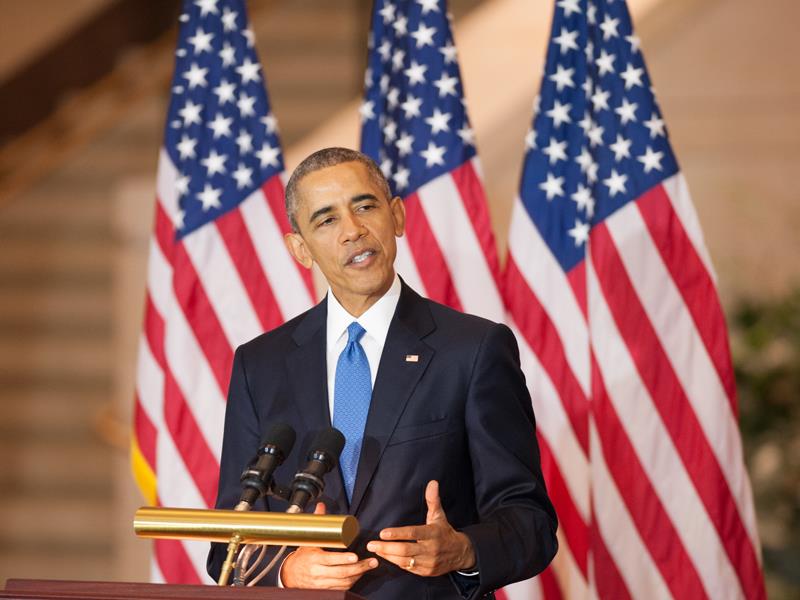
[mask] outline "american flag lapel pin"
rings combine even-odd
[[[415,354],[408,354],[404,357],[406,362],[415,363],[419,362],[419,355]]]

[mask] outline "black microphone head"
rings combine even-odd
[[[334,428],[328,428],[318,433],[311,445],[309,457],[315,453],[322,452],[329,454],[335,463],[339,458],[345,444],[345,437],[340,431]]]
[[[296,436],[296,432],[290,425],[283,423],[277,423],[270,428],[264,437],[261,446],[262,450],[268,446],[273,446],[281,452],[284,457],[290,454],[295,442]]]

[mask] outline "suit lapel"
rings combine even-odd
[[[395,314],[389,329],[380,362],[368,415],[358,470],[350,510],[350,514],[356,514],[365,492],[373,476],[388,441],[411,395],[433,356],[434,350],[421,339],[435,328],[429,309],[425,301],[404,284]],[[410,356],[415,356],[416,360],[405,360]]]
[[[308,439],[298,440],[296,452],[305,452],[311,450],[308,446],[318,432],[331,426],[331,418],[328,399],[326,352],[326,334],[327,300],[323,301],[313,308],[299,324],[292,336],[298,347],[286,355],[286,361],[289,379],[294,390],[294,401],[298,412],[305,425]],[[326,487],[325,495],[336,501],[344,512],[347,502],[339,469],[325,478]],[[305,465],[306,459],[304,455],[297,460],[300,465]]]

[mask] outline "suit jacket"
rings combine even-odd
[[[424,524],[427,510],[423,493],[428,480],[438,479],[443,507],[451,524],[470,538],[476,551],[478,577],[466,578],[453,575],[425,579],[380,559],[380,566],[359,579],[352,592],[380,600],[479,598],[511,582],[531,577],[545,568],[556,554],[556,516],[546,492],[542,476],[531,401],[520,367],[516,340],[508,327],[458,312],[423,298],[405,284],[390,326],[373,390],[352,502],[348,504],[338,469],[327,476],[323,499],[330,514],[354,514],[362,530],[352,549],[362,558],[369,555],[365,547],[385,527]],[[274,475],[284,485],[304,466],[312,438],[331,423],[328,404],[326,357],[326,300],[302,315],[236,349],[226,414],[217,508],[233,508],[240,495],[239,475],[256,451],[263,432],[274,422],[287,422],[299,433],[293,453]],[[226,546],[213,544],[208,561],[209,574],[218,577]],[[260,502],[260,509],[285,511],[286,503],[272,498]],[[262,583],[276,585],[275,572]]]

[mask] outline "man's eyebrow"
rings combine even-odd
[[[351,198],[351,204],[354,203],[365,200],[379,200],[374,194],[368,193],[363,193],[355,196]]]
[[[320,216],[331,213],[334,209],[330,204],[319,208],[310,215],[308,222],[312,223]],[[373,200],[378,201],[378,198],[374,194],[368,193],[363,193],[352,197],[350,200],[350,204],[354,204],[366,200]]]

